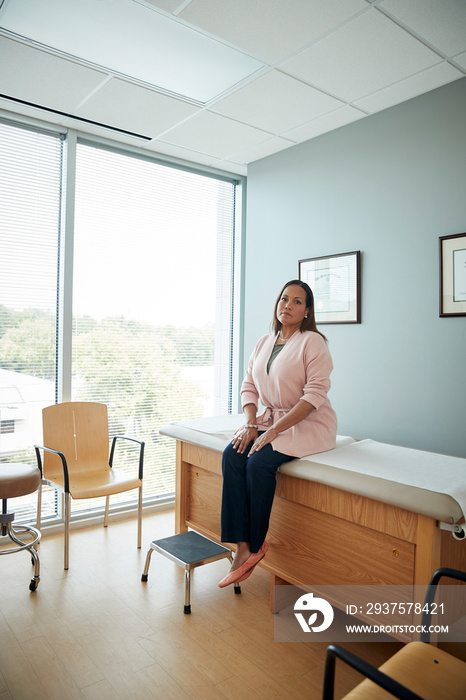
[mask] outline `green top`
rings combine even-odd
[[[270,368],[271,365],[273,361],[284,347],[286,345],[282,344],[275,344],[267,364],[267,374],[269,374]]]

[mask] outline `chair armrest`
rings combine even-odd
[[[143,468],[144,454],[145,442],[137,439],[121,435],[113,436],[112,442],[109,459],[109,464],[111,468],[113,465],[113,461],[117,439],[121,439],[131,441],[140,444],[139,459],[138,478],[141,479],[143,478]]]
[[[43,475],[42,462],[40,450],[59,456],[62,462],[63,469],[64,475],[64,490],[67,494],[69,491],[69,476],[67,464],[66,459],[64,454],[60,452],[44,446],[38,445],[34,445],[35,450],[39,469],[40,469],[42,475]]]
[[[337,657],[369,679],[393,695],[401,700],[423,700],[421,697],[367,662],[343,648],[336,645],[330,645],[327,649],[327,654],[325,663],[323,693],[322,700],[333,700],[334,696],[334,682],[336,657]]]
[[[440,568],[434,572],[429,583],[427,592],[425,597],[422,617],[421,621],[422,629],[420,637],[420,641],[427,643],[430,641],[430,635],[429,628],[431,623],[432,607],[437,590],[438,583],[442,577],[450,578],[466,582],[466,572],[449,568]]]

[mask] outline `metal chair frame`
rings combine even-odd
[[[8,512],[7,501],[10,499],[2,498],[2,510],[0,514],[1,533],[2,537],[8,537],[16,546],[5,549],[0,547],[0,555],[4,555],[16,553],[24,550],[29,552],[34,569],[34,575],[29,584],[29,589],[32,593],[37,589],[40,579],[40,560],[37,551],[37,546],[41,539],[41,534],[40,530],[28,525],[24,525],[14,524],[15,512]],[[23,541],[25,536],[32,537],[31,541]],[[38,491],[38,505],[40,499]]]

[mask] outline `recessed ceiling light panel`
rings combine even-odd
[[[0,28],[54,50],[169,92],[203,104],[218,96],[263,68],[264,64],[238,50],[234,49],[151,8],[130,0],[4,0],[0,7]]]

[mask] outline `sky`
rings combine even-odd
[[[224,189],[215,179],[157,165],[151,162],[80,144],[78,148],[74,235],[73,314],[88,315],[97,320],[110,316],[120,316],[156,325],[201,326],[215,322],[217,262],[222,259],[217,246],[218,220],[233,216],[231,193],[225,203]],[[10,149],[0,173],[0,303],[16,310],[35,307],[54,313],[56,308],[57,233],[60,214],[59,141],[9,127],[4,131],[3,154]],[[14,164],[14,180],[8,169],[8,156]],[[44,152],[44,164],[35,157],[38,151]]]

